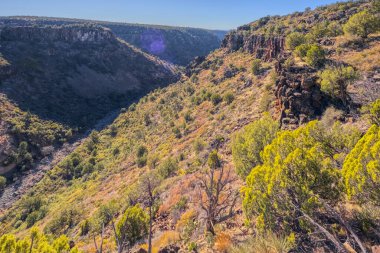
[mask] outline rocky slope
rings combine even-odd
[[[153,25],[145,25],[107,22],[87,20],[37,17],[0,17],[0,28],[3,26],[29,26],[36,25],[40,26],[49,25],[54,25],[77,24],[90,23],[100,25],[109,28],[116,36],[148,53],[159,57],[159,58],[172,63],[185,66],[196,56],[204,56],[219,47],[221,40],[227,32],[223,31],[215,31],[202,29],[192,28],[173,27]]]

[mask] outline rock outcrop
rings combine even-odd
[[[241,32],[232,32],[226,36],[222,43],[222,47],[227,49],[230,52],[241,50],[248,53],[253,54],[257,58],[267,61],[277,58],[283,53],[284,49],[285,41],[284,37],[267,37],[263,35],[258,35],[252,34],[248,36]]]
[[[276,88],[275,93],[280,113],[280,122],[283,128],[288,128],[293,129],[304,123],[314,119],[322,114],[326,105],[326,99],[323,95],[317,82],[316,70],[306,67],[291,67],[288,69],[283,69],[281,63],[278,63],[276,70],[278,71],[279,77],[276,83]]]

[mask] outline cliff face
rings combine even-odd
[[[69,39],[76,37],[75,40],[96,41],[103,39],[108,39],[112,34],[137,47],[148,53],[159,57],[159,58],[172,63],[185,66],[195,57],[200,56],[204,56],[220,46],[221,41],[226,33],[225,31],[216,31],[194,28],[174,27],[120,23],[58,18],[32,17],[0,17],[0,27],[23,27],[27,26],[31,27],[36,26],[38,27],[86,24],[90,23],[98,26],[107,27],[112,33],[108,32],[98,33],[96,29],[89,29],[81,31],[80,34],[76,34],[77,31],[73,31],[75,36],[69,35],[70,31],[66,31],[58,36],[60,40]],[[41,38],[40,29],[34,28],[34,32],[30,29],[31,37]]]
[[[97,26],[78,26],[73,25],[69,26],[65,26],[59,27],[55,26],[49,27],[34,27],[30,26],[12,27],[6,27],[1,30],[0,37],[1,41],[45,42],[51,42],[58,41],[70,43],[78,42],[93,43],[112,42],[110,41],[116,42],[116,38],[109,29],[105,29]]]
[[[222,43],[222,48],[226,48],[230,52],[237,51],[241,49],[245,52],[252,54],[257,58],[261,59],[265,61],[269,61],[280,56],[283,53],[285,41],[284,37],[266,37],[262,35],[258,35],[252,34],[247,36],[242,33],[238,31],[230,33],[226,36]]]

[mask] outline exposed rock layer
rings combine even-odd
[[[245,52],[252,54],[257,58],[261,59],[265,61],[269,61],[280,56],[284,50],[284,41],[285,41],[283,37],[266,37],[262,35],[251,35],[247,36],[240,32],[233,32],[226,36],[222,43],[222,48],[227,48],[229,52],[237,51],[241,49]]]

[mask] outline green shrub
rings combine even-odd
[[[178,162],[175,160],[171,158],[168,158],[161,163],[158,168],[158,172],[163,178],[167,178],[174,175],[175,173],[178,169]]]
[[[82,221],[80,225],[80,235],[83,236],[87,235],[90,231],[91,227],[91,222],[90,224],[89,220],[85,219],[87,220]]]
[[[137,241],[143,238],[147,234],[148,230],[148,224],[149,218],[148,216],[139,205],[127,208],[122,217],[116,226],[116,233],[121,242],[129,246],[133,246]]]
[[[367,11],[362,11],[352,16],[348,21],[343,27],[345,34],[357,36],[364,38],[367,38],[369,34],[379,31],[380,27],[380,23],[379,18],[372,14]]]
[[[349,198],[354,198],[361,202],[367,203],[372,200],[375,205],[379,205],[380,201],[380,156],[379,158],[380,150],[380,127],[374,124],[361,139],[346,157],[343,166],[342,173],[347,194],[348,194]]]
[[[145,146],[142,145],[137,148],[136,157],[136,162],[138,166],[140,168],[145,166],[147,162],[148,150]]]
[[[79,223],[80,219],[80,213],[78,209],[74,207],[71,208],[63,209],[60,213],[55,216],[47,225],[45,228],[46,231],[49,232],[53,234],[59,234],[63,233],[69,229],[73,228],[73,227]]]
[[[254,167],[262,163],[262,159],[260,154],[264,149],[264,147],[270,143],[274,138],[279,129],[279,124],[268,115],[266,115],[258,120],[250,124],[245,127],[239,132],[234,135],[232,141],[232,151],[233,161],[238,175],[244,178],[247,176]]]
[[[336,37],[343,34],[343,29],[341,25],[337,22],[332,22],[328,25],[327,30],[327,36],[332,37]]]
[[[380,99],[377,99],[376,101],[371,104],[370,111],[369,110],[370,114],[371,120],[373,124],[378,124],[376,125],[380,126]],[[1,186],[1,182],[0,184]]]
[[[229,92],[225,94],[223,98],[223,100],[224,100],[226,104],[230,104],[232,103],[234,99],[234,95],[230,92]]]
[[[217,105],[222,101],[222,97],[218,94],[212,94],[211,96],[211,100],[213,104],[214,105],[216,106]]]
[[[311,46],[310,44],[302,44],[298,46],[297,46],[294,51],[294,55],[299,57],[302,58],[306,57],[308,51],[310,50]]]
[[[321,86],[321,90],[326,93],[333,97],[338,98],[344,103],[346,103],[348,98],[347,90],[347,86],[352,82],[357,79],[357,74],[355,70],[351,67],[344,67],[331,67],[326,69],[319,74]]]
[[[254,75],[256,75],[260,74],[261,68],[262,67],[261,64],[261,60],[259,59],[254,59],[251,66],[251,70]]]
[[[202,140],[198,138],[196,139],[195,140],[193,144],[194,150],[196,154],[200,153],[202,150],[203,152],[203,150],[205,146],[205,142]]]
[[[0,191],[1,191],[5,188],[6,184],[7,181],[5,177],[1,176],[0,177]]]
[[[314,67],[322,67],[325,61],[325,52],[323,48],[317,45],[312,45],[308,51],[307,50],[306,59],[306,63]]]
[[[285,44],[287,49],[292,50],[293,50],[298,46],[305,43],[306,41],[305,36],[302,34],[298,32],[293,32],[286,36]]]

